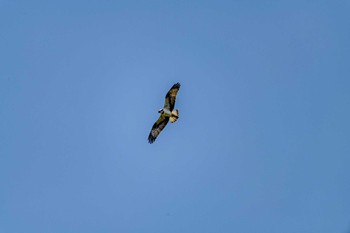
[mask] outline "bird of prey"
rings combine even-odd
[[[159,114],[160,112],[160,116],[158,119],[154,124],[148,137],[148,139],[149,143],[153,143],[162,130],[164,129],[168,122],[174,123],[179,117],[179,112],[176,108],[174,111],[175,99],[176,101],[176,96],[180,87],[180,83],[177,83],[172,86],[168,92],[165,97],[165,103],[163,108],[158,111]]]

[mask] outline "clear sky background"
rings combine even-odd
[[[142,1],[0,1],[0,233],[93,233],[97,232],[150,233],[256,233],[348,233],[350,228],[350,13],[349,1]],[[176,81],[182,84],[176,103],[181,118],[174,124],[169,124],[153,145],[148,144],[147,138],[152,125],[158,117],[157,110],[163,106],[165,94]]]

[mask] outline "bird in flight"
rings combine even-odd
[[[178,93],[180,87],[180,83],[177,83],[172,86],[168,92],[165,97],[165,103],[163,108],[158,111],[159,114],[160,112],[160,116],[158,119],[154,124],[148,137],[148,139],[149,143],[153,143],[162,130],[163,130],[169,121],[172,123],[176,122],[179,117],[179,112],[176,108],[174,111],[174,107],[177,93]]]

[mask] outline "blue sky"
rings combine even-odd
[[[14,1],[0,0],[0,231],[12,233],[138,232],[163,233],[193,232],[210,233],[252,232],[271,233],[346,233],[350,231],[350,123],[350,28],[350,1]],[[163,104],[166,92],[176,81],[182,84],[175,107],[180,110],[180,119],[174,124],[168,125],[153,145],[147,143],[148,134]]]

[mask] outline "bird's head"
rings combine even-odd
[[[164,111],[163,109],[159,109],[158,113],[162,114]]]

